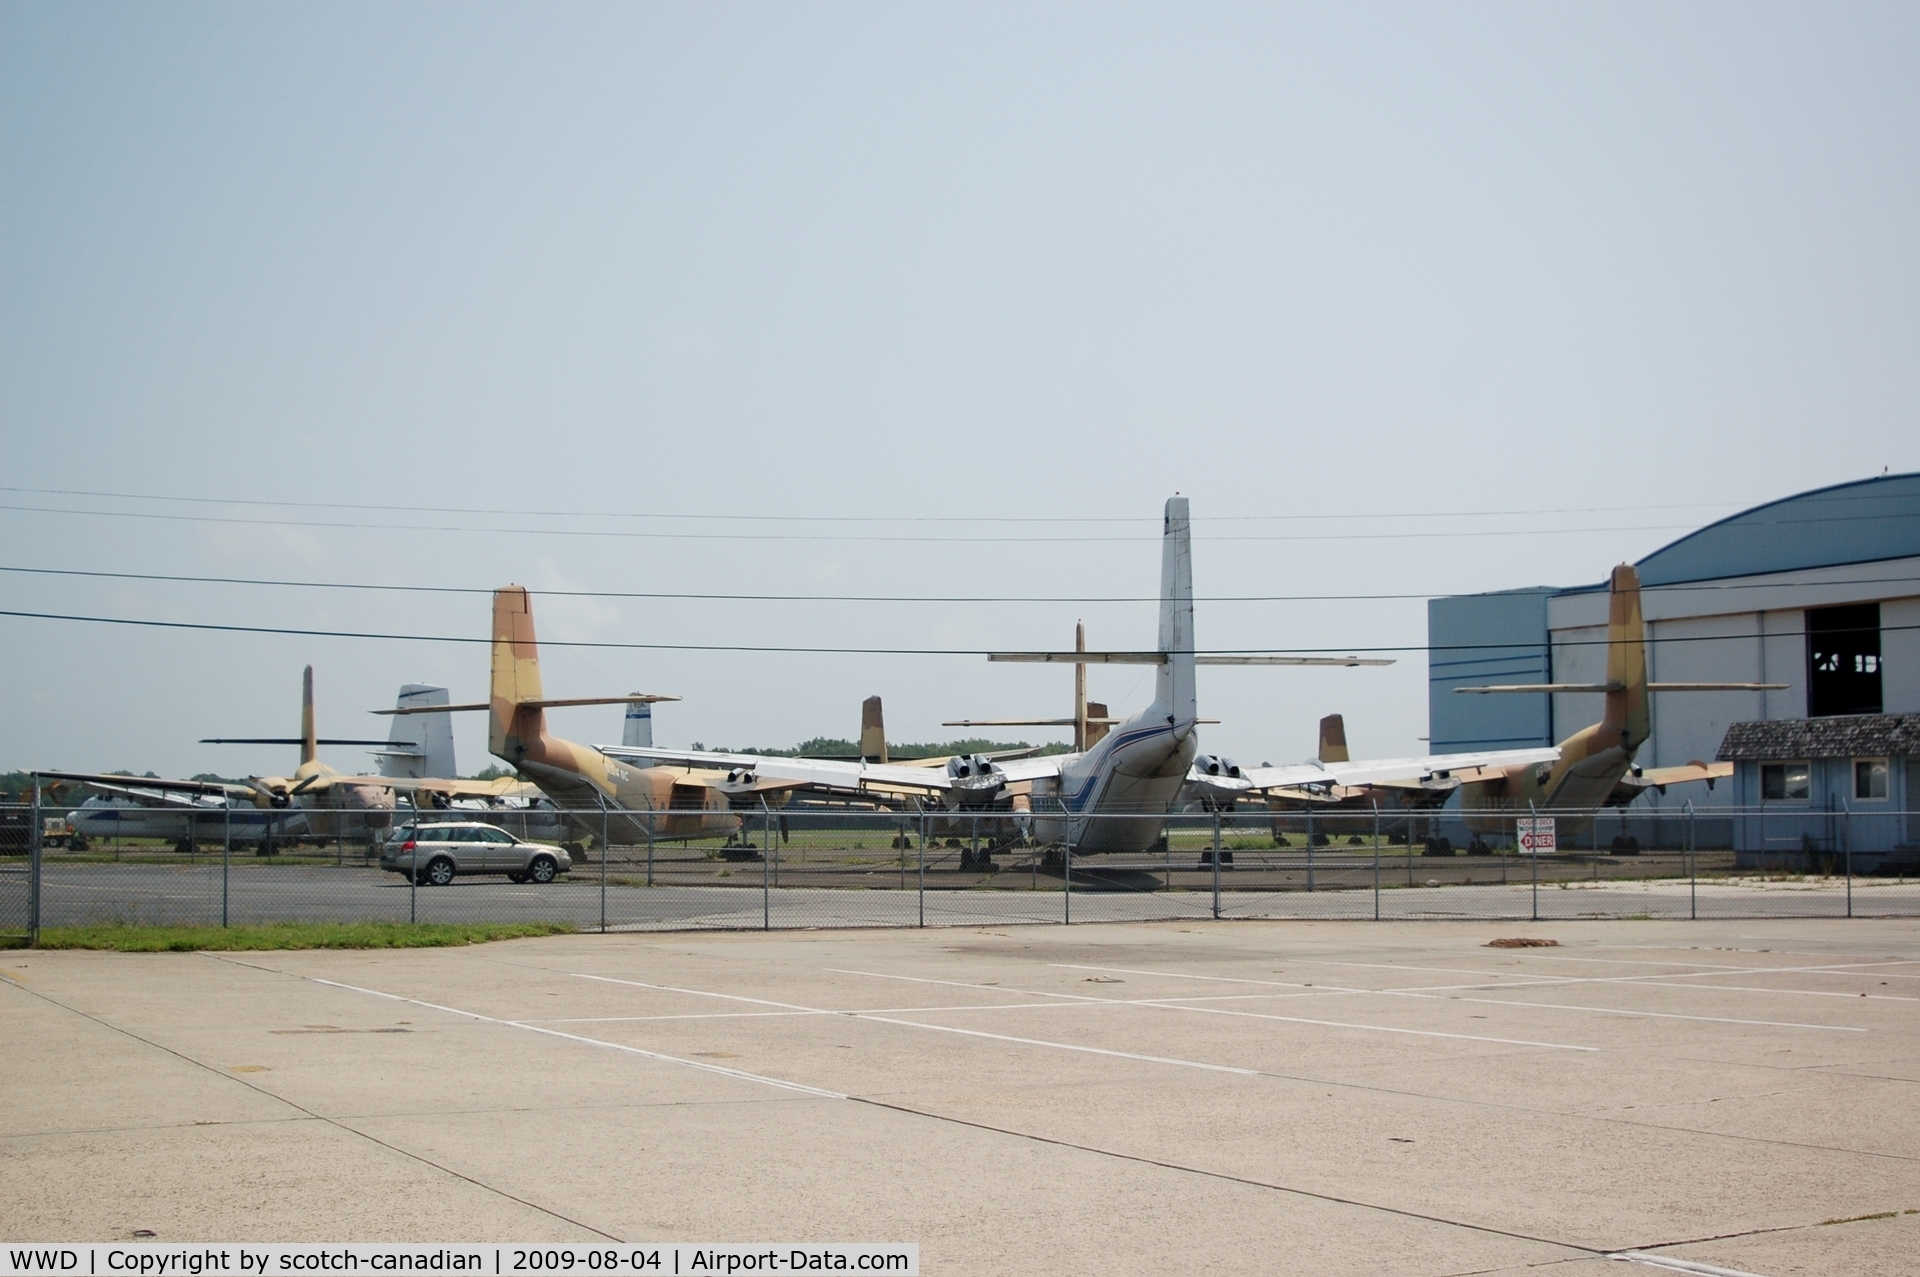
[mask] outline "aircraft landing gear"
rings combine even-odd
[[[1454,849],[1449,839],[1443,836],[1436,836],[1425,840],[1422,855],[1432,857],[1453,857]]]
[[[1213,853],[1211,848],[1203,848],[1200,854],[1200,858],[1197,868],[1204,870],[1210,870],[1213,866]],[[1223,870],[1230,869],[1234,866],[1234,853],[1230,850],[1223,849],[1220,853],[1220,865]]]

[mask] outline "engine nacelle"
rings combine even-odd
[[[1220,756],[1200,755],[1194,759],[1193,767],[1205,775],[1211,777],[1224,777],[1237,780],[1243,778],[1239,765],[1232,759]]]
[[[723,794],[732,797],[750,794],[757,783],[757,771],[751,766],[737,766],[729,769],[725,778],[714,787]]]
[[[984,755],[959,755],[947,761],[946,770],[949,779],[948,796],[953,806],[976,807],[989,805],[1007,784],[1005,774]]]

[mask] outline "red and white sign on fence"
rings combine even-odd
[[[1519,854],[1532,854],[1553,853],[1557,851],[1555,818],[1521,818],[1516,821],[1516,846]]]

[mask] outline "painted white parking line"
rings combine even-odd
[[[1082,970],[1113,974],[1126,974],[1227,983],[1245,984],[1294,989],[1304,989],[1312,986],[1297,982],[1289,982],[1185,973],[1176,973],[1076,964],[1055,963],[1050,965],[1061,969]],[[1351,990],[1339,989],[1343,992]]]
[[[503,1019],[463,1009],[316,977],[301,977],[319,984],[465,1017],[478,1021],[620,1052],[664,1063],[824,1099],[847,1099],[846,1095],[795,1082],[646,1050],[640,1048],[543,1027],[523,1021]]]
[[[1491,998],[1454,997],[1440,998],[1430,994],[1408,991],[1385,992],[1389,996],[1452,1001],[1484,1005],[1559,1010],[1642,1018],[1660,1018],[1754,1026],[1845,1032],[1868,1033],[1868,1028],[1723,1017],[1547,1003]]]
[[[1426,988],[1373,990],[1357,988],[1343,988],[1343,992],[1466,1002],[1491,1005],[1577,1011],[1634,1017],[1678,1019],[1760,1026],[1868,1033],[1866,1028],[1658,1012],[1531,1002],[1500,998],[1472,998],[1449,994],[1442,998],[1438,991]],[[1053,964],[1064,967],[1190,980],[1262,984],[1273,982],[1185,973],[1160,972],[1117,968],[1100,968],[1067,964]],[[1618,983],[1614,980],[1577,978],[1557,982],[1546,987],[1564,987],[1575,984]],[[1669,985],[1640,986],[1653,988],[1682,987]]]
[[[710,992],[584,973],[567,973],[575,978],[689,995],[718,998],[776,1008],[788,1011],[831,1014],[821,1009],[745,996]]]
[[[1027,996],[1040,996],[1086,1002],[1100,1002],[1109,1000],[1081,994],[1069,994],[1032,990],[994,984],[963,982],[893,974],[829,968],[824,968],[828,973],[853,975],[870,978],[1021,994]]]
[[[1248,1076],[1260,1076],[1259,1071],[1214,1063],[1128,1052],[1076,1044],[1029,1038],[901,1019],[891,1016],[853,1010],[837,1011],[801,1007],[783,1003],[772,1005],[886,1024],[1125,1059]],[[764,1000],[607,977],[587,976],[611,983],[733,1000],[759,1002]],[[1086,1006],[1113,1005],[1115,1000],[1075,997],[1077,1004]],[[895,978],[925,983],[955,984],[959,982],[923,980],[918,978],[877,975],[876,978]],[[1041,1004],[1058,1010],[1060,1004]],[[848,974],[876,974],[852,972]]]
[[[1763,1277],[1759,1274],[1643,1252],[1627,1251],[1606,1254],[1606,1259],[1638,1264],[1701,1277]]]
[[[1176,1000],[1142,1000],[1132,1005],[1156,1007],[1161,1009],[1223,1015],[1356,1030],[1439,1038],[1582,1052],[1598,1052],[1600,1048],[1591,1046],[1563,1044],[1426,1030],[1305,1018],[1222,1008],[1184,1005]]]
[[[1061,994],[1055,996],[1110,1006],[1140,1006],[1200,1013],[1218,1013],[1309,1025],[1363,1031],[1477,1041],[1503,1045],[1515,1045],[1577,1051],[1598,1051],[1596,1047],[1453,1033],[1264,1013],[1232,1011],[1228,1009],[1183,1005],[1200,1000],[1174,997],[1121,999]],[[951,983],[879,973],[838,970],[842,974],[864,975],[881,979],[901,979],[932,983]],[[1193,977],[1200,979],[1217,979],[1233,983],[1268,984],[1275,982],[1214,977]],[[1100,968],[1078,967],[1071,964],[1051,964],[1071,969],[1120,970]]]
[[[1206,1062],[1120,1051],[1077,1044],[1035,1039],[873,1015],[861,1015],[856,1018],[872,1022],[891,1024],[961,1035],[1091,1054],[1108,1057],[1177,1066],[1254,1077],[1263,1075],[1259,1070]]]

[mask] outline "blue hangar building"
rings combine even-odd
[[[1696,783],[1640,800],[1674,816],[1688,800],[1704,817],[1697,826],[1700,846],[1733,846],[1748,864],[1770,856],[1786,861],[1844,849],[1879,857],[1920,852],[1920,473],[1905,473],[1818,489],[1746,510],[1683,537],[1638,561],[1651,681],[1785,683],[1784,691],[1668,692],[1652,696],[1651,735],[1636,759],[1643,768],[1730,759],[1737,774],[1711,791]],[[1432,599],[1429,604],[1429,732],[1435,752],[1546,745],[1601,718],[1599,695],[1456,696],[1455,687],[1499,683],[1597,683],[1605,681],[1606,584],[1563,588],[1542,587]]]

